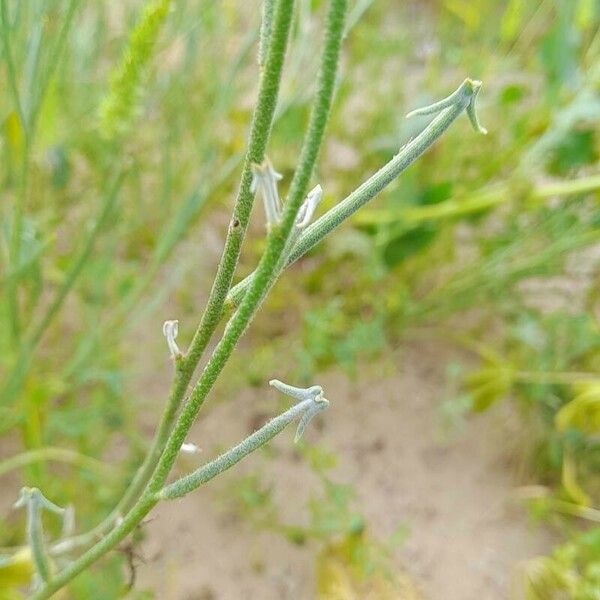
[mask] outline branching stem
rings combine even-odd
[[[375,197],[440,138],[450,126],[472,103],[479,89],[479,83],[468,79],[446,99],[426,109],[426,114],[431,114],[431,108],[442,106],[441,111],[419,135],[401,148],[397,155],[353,192],[307,228],[300,236],[293,248],[286,262],[286,268],[309,251],[344,221]],[[249,286],[251,279],[256,275],[252,273],[231,289],[227,300],[230,307],[237,307]],[[421,114],[421,109],[409,114]]]
[[[325,38],[314,101],[298,162],[283,209],[269,225],[265,250],[254,273],[230,292],[231,286],[254,201],[252,167],[263,162],[275,111],[285,53],[289,36],[294,0],[275,0],[274,5],[267,1],[262,44],[267,56],[262,69],[257,105],[253,118],[240,184],[222,255],[207,304],[187,354],[181,353],[175,342],[176,322],[171,321],[165,330],[175,365],[175,377],[167,404],[151,448],[136,476],[115,510],[93,531],[55,546],[51,551],[58,553],[80,546],[92,546],[65,569],[52,577],[32,596],[32,600],[45,600],[112,549],[131,532],[160,500],[182,497],[234,465],[274,437],[296,418],[300,418],[296,439],[300,437],[309,420],[328,404],[320,387],[298,388],[273,380],[272,386],[297,399],[298,403],[271,421],[237,445],[189,475],[167,485],[167,480],[195,419],[241,337],[246,331],[279,274],[384,188],[439,138],[462,112],[466,111],[474,127],[483,132],[475,113],[475,101],[481,83],[467,79],[449,98],[415,113],[420,114],[439,113],[419,136],[405,145],[393,159],[348,197],[299,234],[305,223],[301,210],[317,160],[333,99],[348,0],[331,0],[327,17]],[[226,300],[236,309],[186,401],[183,401],[195,370],[222,317]]]
[[[256,271],[256,275],[238,311],[234,314],[182,410],[170,434],[146,488],[134,506],[106,536],[50,581],[31,599],[42,600],[48,598],[116,545],[135,528],[154,506],[190,429],[203,403],[238,342],[248,326],[268,290],[272,274],[284,250],[309,184],[323,136],[332,101],[348,0],[332,0],[327,20],[326,35],[316,95],[311,112],[308,130],[303,143],[298,167],[294,175],[281,223],[270,231],[265,252]],[[290,24],[292,0],[278,0],[275,9],[270,45],[264,73],[268,72],[277,50],[276,40],[280,37],[281,30],[286,30],[285,41]],[[226,245],[219,272],[234,271],[240,249],[235,241],[232,250]],[[230,286],[231,278],[227,281],[221,276],[222,282],[213,286],[217,298],[223,298],[217,312],[211,319],[216,318],[215,328],[221,316],[222,306]],[[183,382],[194,365],[191,352],[182,362]],[[242,186],[250,188],[252,176],[250,166],[257,161],[251,160],[247,167],[247,182],[242,181]],[[241,212],[237,203],[229,234],[241,226],[232,227]],[[249,206],[244,206],[243,213],[248,219],[252,200]],[[236,256],[226,257],[228,250]],[[227,288],[217,289],[220,285]]]

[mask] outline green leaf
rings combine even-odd
[[[422,226],[406,232],[394,238],[386,243],[383,249],[383,260],[388,267],[392,268],[428,247],[438,235],[438,230],[430,226]]]
[[[513,372],[509,367],[493,365],[482,369],[472,372],[465,377],[464,384],[470,396],[472,403],[472,409],[476,412],[482,412],[486,410],[509,393],[513,382]]]
[[[566,135],[552,153],[549,168],[554,173],[560,175],[564,175],[586,165],[594,164],[598,159],[596,147],[596,135],[594,129],[583,129],[585,130],[571,131]]]
[[[600,432],[600,382],[587,386],[587,389],[561,408],[555,416],[555,422],[556,426],[559,431],[564,431],[569,428],[574,428],[584,433],[593,434]]]

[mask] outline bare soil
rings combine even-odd
[[[525,481],[517,481],[515,457],[522,454],[523,430],[507,404],[468,421],[461,430],[450,436],[442,432],[440,404],[447,397],[445,369],[453,354],[436,346],[421,344],[395,353],[393,372],[383,365],[370,368],[371,374],[354,383],[341,373],[328,373],[318,378],[332,405],[306,433],[307,444],[323,444],[340,458],[332,476],[338,482],[351,484],[357,492],[357,507],[367,520],[370,535],[386,540],[403,524],[410,533],[393,557],[398,569],[409,574],[426,600],[500,600],[514,596],[515,571],[521,561],[549,550],[552,541],[548,532],[530,522],[524,506],[515,501],[515,488]],[[223,496],[240,475],[258,471],[274,487],[277,504],[291,523],[307,523],[306,500],[320,488],[316,478],[292,446],[292,429],[273,441],[270,459],[254,455],[218,480],[185,499],[158,508],[146,526],[147,538],[143,548],[147,563],[138,569],[139,587],[153,590],[161,600],[313,599],[315,595],[315,545],[295,546],[278,534],[254,529],[249,522],[227,509]],[[208,460],[216,451],[241,439],[276,412],[279,399],[274,391],[248,390],[231,399],[207,406],[191,438],[204,449],[199,458],[182,458],[181,471],[192,468],[195,461]]]

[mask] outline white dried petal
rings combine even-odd
[[[180,449],[181,453],[186,454],[197,454],[201,452],[201,449],[196,445],[192,443],[186,442],[184,442],[181,447]]]
[[[282,179],[282,175],[275,170],[267,157],[262,164],[252,164],[253,179],[251,186],[251,191],[255,193],[260,192],[263,200],[267,224],[272,225],[279,222],[281,215],[281,200],[278,193],[277,182]]]
[[[176,340],[178,333],[178,320],[168,320],[164,322],[163,329],[163,334],[165,335],[170,353],[171,357],[174,358],[181,356],[181,352],[177,345]]]
[[[305,228],[311,221],[318,205],[321,201],[323,196],[322,186],[318,185],[309,192],[304,202],[301,206],[296,219],[296,226],[299,230]]]
[[[315,399],[314,404],[303,414],[297,427],[294,439],[294,443],[298,443],[304,432],[306,427],[316,414],[326,409],[329,405],[329,401],[322,396],[318,399]]]

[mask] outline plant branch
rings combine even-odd
[[[286,268],[314,247],[327,235],[382,191],[433,144],[467,108],[473,105],[480,83],[468,79],[447,99],[433,106],[442,104],[444,108],[418,136],[401,148],[397,155],[352,193],[308,227],[299,237],[286,262]],[[252,273],[230,290],[227,301],[230,307],[238,306],[255,274]]]
[[[324,399],[309,398],[300,402],[275,418],[246,438],[242,442],[192,473],[178,480],[163,488],[158,494],[159,500],[172,500],[186,495],[225,471],[232,467],[244,458],[271,440],[293,421],[298,418],[302,418],[316,409],[321,410],[327,407],[328,401]]]
[[[298,168],[293,179],[281,224],[273,228],[268,237],[267,247],[257,269],[255,277],[242,304],[227,326],[223,335],[192,392],[176,423],[145,491],[132,509],[109,534],[53,579],[41,590],[33,596],[32,600],[42,600],[48,598],[78,574],[119,543],[126,535],[132,531],[157,502],[157,494],[163,486],[191,427],[203,403],[239,340],[247,328],[268,289],[272,272],[276,266],[293,226],[306,191],[322,139],[331,103],[340,50],[344,19],[347,6],[346,0],[333,0],[328,14],[326,40],[319,78],[318,88],[302,150]],[[278,24],[286,21],[282,13],[291,6],[289,0],[279,0],[275,10],[272,38],[269,55],[273,50],[278,30]],[[270,56],[268,57],[265,72],[269,69]],[[223,295],[223,301],[227,293],[227,289]]]
[[[189,375],[190,379],[203,353],[221,318],[224,303],[236,269],[254,201],[254,194],[251,190],[252,178],[252,165],[263,161],[275,113],[281,78],[281,74],[290,31],[294,0],[279,0],[275,8],[269,38],[266,62],[261,74],[261,80],[256,108],[253,117],[245,160],[242,170],[241,180],[226,238],[223,253],[205,309],[193,339],[186,359],[185,368]]]
[[[47,500],[37,488],[22,488],[19,498],[15,504],[15,508],[26,508],[27,514],[27,536],[30,549],[37,576],[44,582],[48,581],[51,573],[49,562],[45,547],[43,527],[41,515],[42,510],[45,509],[60,515],[64,517],[66,510]]]
[[[111,528],[120,515],[132,508],[147,483],[163,452],[178,411],[196,367],[208,342],[220,319],[213,320],[215,312],[221,313],[223,301],[230,286],[241,248],[255,196],[250,190],[252,176],[251,165],[264,156],[275,112],[285,54],[289,38],[293,0],[278,0],[277,11],[272,26],[265,67],[261,74],[257,103],[253,117],[240,185],[222,257],[206,308],[186,356],[177,362],[176,374],[163,415],[149,451],[130,485],[114,510],[98,525],[91,531],[66,541],[54,550],[61,552],[92,544],[105,532]]]
[[[222,338],[216,347],[180,416],[175,426],[149,485],[149,491],[157,492],[163,485],[185,438],[209,392],[230,356],[235,346],[247,328],[268,289],[272,274],[284,249],[307,189],[322,139],[332,100],[341,44],[344,18],[347,4],[345,0],[333,0],[328,16],[326,39],[319,76],[319,84],[311,112],[309,126],[303,144],[298,167],[293,178],[281,222],[270,230],[265,251],[257,269],[255,277],[241,306],[228,323]],[[276,9],[275,22],[278,16]]]

